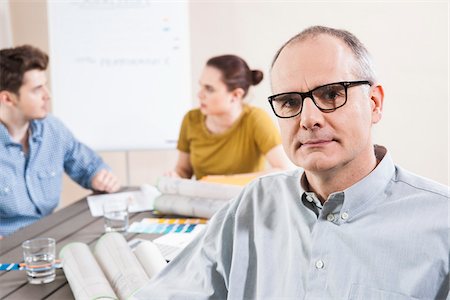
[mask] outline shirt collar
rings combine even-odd
[[[43,132],[43,127],[42,120],[32,120],[30,123],[31,134],[31,138],[34,142],[38,142],[42,140]],[[0,142],[6,146],[12,145],[16,145],[17,143],[12,140],[10,135],[5,125],[1,123],[0,124]]]
[[[30,123],[31,133],[31,137],[34,142],[38,142],[42,140],[43,134],[43,127],[42,120],[32,120]]]
[[[383,193],[393,176],[395,171],[395,167],[391,157],[386,148],[378,145],[374,145],[374,149],[375,155],[379,163],[374,170],[361,180],[343,191],[338,191],[330,195],[330,196],[327,202],[333,202],[333,206],[342,206],[341,210],[347,212],[347,213],[351,211],[351,215],[355,215],[359,211],[365,208],[368,202],[372,202],[381,193]],[[305,173],[303,172],[300,179],[300,189],[303,204],[311,210],[311,204],[322,210],[322,205],[314,192],[308,192],[308,185]],[[305,199],[309,204],[305,203]]]
[[[12,140],[6,127],[4,124],[0,123],[0,139],[1,143],[5,145],[6,146],[13,144],[15,144]]]
[[[314,192],[308,191],[309,189],[309,185],[306,178],[305,172],[304,171],[301,175],[300,180],[300,190],[301,198],[303,205],[313,212],[318,216],[323,207],[322,203],[320,201],[317,196]]]
[[[350,214],[354,215],[368,206],[368,203],[374,204],[377,199],[382,199],[379,194],[383,194],[392,178],[395,171],[395,167],[392,159],[386,148],[375,144],[374,149],[377,160],[380,161],[374,170],[364,178],[350,187],[344,190],[344,200],[343,210],[353,212]]]

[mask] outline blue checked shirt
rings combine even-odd
[[[23,153],[21,144],[12,141],[6,127],[0,123],[0,235],[6,236],[21,228],[26,226],[51,213],[58,204],[62,186],[62,176],[64,171],[75,181],[86,188],[91,188],[91,180],[98,171],[108,167],[95,152],[75,139],[71,132],[57,119],[51,115],[44,119],[31,121],[31,132],[29,139],[29,151],[27,156]]]

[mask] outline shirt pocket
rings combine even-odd
[[[388,291],[370,287],[363,285],[357,284],[353,284],[351,288],[350,293],[348,300],[409,300],[420,299],[413,297],[409,296],[396,292]]]
[[[12,177],[9,178],[4,176],[0,176],[0,216],[9,217],[17,215],[19,210],[17,199],[15,199],[15,194],[16,182],[14,178]]]
[[[51,202],[58,202],[61,193],[62,187],[62,170],[54,169],[46,169],[38,171],[37,175],[39,182],[43,199],[47,199]]]

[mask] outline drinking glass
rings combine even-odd
[[[23,254],[27,276],[28,282],[32,284],[39,284],[52,282],[55,278],[55,270],[54,266],[55,260],[55,247],[56,243],[53,238],[38,238],[34,239],[28,240],[22,243]]]
[[[119,232],[126,231],[128,227],[128,202],[126,198],[122,200],[111,200],[107,201],[103,204],[103,208],[104,226],[106,232],[112,232],[116,231]]]

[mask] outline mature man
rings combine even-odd
[[[443,299],[448,297],[450,254],[448,217],[449,199],[449,188],[410,173],[395,165],[386,149],[372,144],[371,127],[380,120],[383,106],[383,88],[376,80],[367,50],[356,37],[346,31],[317,26],[307,29],[291,39],[277,52],[272,69],[272,86],[274,94],[269,100],[279,120],[285,150],[292,161],[304,169],[262,177],[250,184],[238,197],[214,216],[205,233],[190,245],[155,278],[134,296],[140,299],[210,299]]]
[[[48,114],[50,97],[45,72],[48,62],[48,56],[37,48],[26,46],[0,50],[0,237],[10,234],[22,227],[26,226],[51,213],[57,205],[59,200],[62,182],[63,170],[74,180],[84,187],[99,191],[112,192],[119,190],[118,178],[110,172],[108,167],[97,154],[90,149],[76,140],[69,130],[56,118]]]

